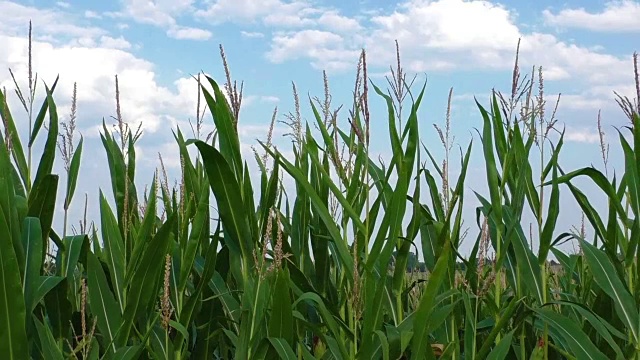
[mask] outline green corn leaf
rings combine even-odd
[[[1,140],[0,145],[0,353],[9,359],[19,359],[28,353],[28,343],[26,331],[26,311],[23,293],[21,273],[25,263],[22,243],[20,239],[20,226],[17,220],[17,211],[12,203],[15,193],[11,174],[8,170],[11,166],[8,152],[5,143]]]
[[[40,220],[41,232],[43,240],[42,245],[46,246],[52,226],[55,209],[58,183],[59,179],[58,175],[49,174],[45,174],[37,184],[35,183],[29,196],[28,203],[28,209],[27,216],[37,218]],[[44,256],[47,249],[43,249],[41,263],[44,262]]]
[[[608,359],[593,343],[581,328],[581,326],[565,316],[551,310],[544,308],[539,309],[533,309],[540,318],[556,330],[562,336],[573,353],[578,359]]]
[[[116,352],[111,358],[114,360],[133,360],[138,358],[142,352],[144,348],[142,345],[136,345],[134,346],[126,346],[119,348]]]
[[[179,292],[183,292],[187,284],[189,276],[193,267],[199,246],[207,241],[210,233],[209,193],[209,187],[207,184],[203,184],[201,192],[200,199],[193,221],[186,248],[181,264],[180,278],[178,290]]]
[[[185,187],[187,193],[194,192],[199,189],[202,184],[200,182],[200,178],[197,171],[192,162],[187,148],[187,144],[184,139],[183,134],[178,127],[177,132],[173,131],[174,137],[179,147],[180,156],[184,159],[184,169],[185,177],[184,175]],[[196,201],[200,201],[198,194],[194,194],[196,197]]]
[[[73,281],[73,273],[79,261],[83,258],[85,259],[81,261],[86,261],[86,256],[89,246],[89,239],[87,235],[77,235],[73,236],[67,236],[63,241],[65,248],[63,255],[62,270],[62,276],[67,278],[71,281]]]
[[[43,256],[42,233],[39,219],[31,217],[26,217],[23,222],[22,237],[22,243],[25,253],[25,262],[24,277],[22,287],[24,297],[27,311],[32,309],[34,289],[38,286],[39,278],[41,273]]]
[[[334,184],[326,171],[320,166],[320,162],[315,153],[309,152],[309,157],[319,173],[324,185],[327,186],[335,197],[340,203],[344,212],[349,216],[354,223],[358,230],[364,233],[365,231],[364,225],[361,221],[358,215],[351,205],[344,196],[339,188]],[[306,145],[311,145],[319,147],[312,139],[312,143]],[[306,131],[310,132],[309,127]]]
[[[540,242],[538,256],[538,260],[542,266],[550,250],[553,236],[553,231],[556,227],[560,211],[560,194],[557,180],[558,176],[557,171],[557,166],[553,166],[552,187],[547,214],[547,218],[540,237]],[[556,159],[556,165],[557,163],[557,157]]]
[[[30,135],[28,146],[31,147],[34,143],[39,131],[43,125],[45,117],[51,103],[50,100],[52,100],[52,95],[57,85],[59,78],[59,74],[55,80],[50,90],[47,87],[47,96],[42,105],[35,119],[33,126],[32,132]],[[57,137],[57,130],[56,135]]]
[[[65,339],[71,328],[72,310],[72,305],[67,296],[69,291],[70,285],[66,278],[58,277],[56,278],[43,279],[42,285],[36,292],[36,297],[40,296],[38,292],[47,292],[44,296],[44,303],[49,319],[54,337],[58,340]],[[54,283],[54,287],[47,291]],[[34,299],[38,301],[39,299]]]
[[[116,207],[116,217],[118,220],[121,234],[124,234],[125,225],[128,221],[123,220],[124,214],[125,196],[128,192],[128,203],[129,207],[128,214],[133,219],[137,219],[137,212],[134,206],[137,202],[137,194],[132,172],[135,168],[134,152],[132,152],[133,144],[131,138],[128,148],[128,159],[129,163],[125,165],[125,159],[121,147],[111,135],[103,120],[103,131],[100,135],[107,156],[107,160],[111,177],[111,185]],[[131,251],[130,247],[125,247],[127,251]]]
[[[425,83],[411,108],[410,114],[406,125],[405,132],[407,135],[407,143],[404,155],[401,148],[398,149],[394,148],[394,157],[398,162],[398,180],[388,209],[386,209],[380,228],[376,236],[368,258],[365,265],[370,272],[378,261],[380,267],[386,267],[388,263],[401,231],[402,223],[407,204],[406,198],[409,188],[418,148],[419,134],[417,112],[424,94],[426,83]],[[389,128],[395,128],[395,118],[389,118]],[[392,131],[392,143],[395,136]],[[390,117],[393,111],[389,109]],[[376,91],[381,94],[378,88]],[[387,243],[383,244],[388,239]]]
[[[491,350],[491,346],[494,344],[495,340],[500,333],[504,331],[516,310],[518,309],[519,305],[523,298],[519,299],[517,297],[513,297],[510,301],[505,307],[500,315],[499,320],[493,327],[491,331],[484,341],[480,349],[477,353],[477,359],[484,359],[488,355]]]
[[[514,330],[512,330],[505,335],[488,355],[486,359],[489,360],[504,360],[510,351]]]
[[[385,360],[389,360],[390,358],[390,354],[389,343],[386,336],[382,331],[376,329],[375,334],[379,340],[380,348],[379,346],[380,351],[382,354],[382,359]]]
[[[64,279],[64,277],[58,276],[39,276],[35,281],[33,290],[30,293],[29,298],[25,298],[26,304],[26,308],[29,314],[33,313],[38,303],[44,299],[48,295],[50,291],[56,288]]]
[[[480,110],[484,121],[483,133],[482,140],[485,159],[487,177],[487,181],[490,193],[490,197],[493,211],[497,219],[502,219],[502,204],[500,200],[500,184],[498,171],[496,165],[493,146],[491,129],[492,123],[489,113],[476,101],[476,104]],[[502,258],[502,254],[496,254],[498,259]],[[495,100],[495,92],[494,94],[494,102]]]
[[[285,268],[277,272],[276,278],[271,298],[272,308],[268,331],[270,338],[277,338],[293,346],[293,311],[290,293],[288,272]]]
[[[125,263],[125,252],[124,245],[120,231],[118,229],[118,223],[106,199],[100,190],[100,206],[102,238],[106,257],[105,258],[110,274],[111,279],[121,312],[124,312],[125,300],[124,301],[125,291],[124,281]]]
[[[119,306],[113,294],[110,289],[101,263],[95,255],[88,253],[87,258],[88,267],[87,270],[87,276],[88,296],[91,313],[96,317],[97,327],[104,338],[104,343],[108,343],[108,353],[116,353],[116,345],[114,342],[118,331],[122,323],[122,317]]]
[[[575,199],[578,203],[585,216],[589,221],[593,228],[597,236],[601,238],[606,238],[607,233],[602,219],[599,214],[591,204],[588,199],[586,195],[574,185],[568,182],[567,185],[571,191]]]
[[[297,357],[290,345],[284,339],[275,337],[268,337],[269,341],[276,351],[280,359],[291,360],[297,360]]]
[[[338,228],[326,205],[302,172],[285,158],[281,155],[277,157],[284,170],[292,176],[296,181],[297,185],[304,189],[308,198],[313,208],[321,219],[335,244],[339,257],[347,273],[353,273],[353,259],[348,248],[343,240]],[[265,149],[269,154],[275,157],[275,153],[270,149]]]
[[[128,286],[131,282],[132,276],[139,265],[142,254],[149,244],[149,241],[152,237],[152,233],[155,229],[157,221],[157,196],[150,196],[145,211],[142,221],[139,228],[138,233],[135,239],[133,250],[126,271],[125,282]],[[157,177],[154,175],[149,194],[156,194],[158,183]]]
[[[218,209],[224,230],[227,235],[229,249],[239,256],[248,264],[249,260],[252,255],[253,245],[253,236],[247,220],[249,215],[241,204],[243,204],[241,193],[240,185],[233,174],[231,167],[220,152],[214,148],[201,141],[194,142],[198,148],[203,159],[204,166],[207,172],[211,189],[214,194],[218,205]]]
[[[194,312],[196,306],[201,304],[201,295],[206,284],[210,282],[215,272],[215,268],[217,259],[217,252],[219,233],[219,227],[218,227],[212,241],[209,245],[206,251],[206,257],[204,260],[204,267],[200,273],[200,278],[195,290],[190,296],[183,308],[180,315],[180,324],[186,327],[191,324]],[[182,340],[178,337],[175,342],[178,343]]]
[[[319,311],[327,327],[330,334],[339,335],[338,328],[338,324],[335,319],[333,315],[329,312],[324,302],[317,294],[311,293],[304,293],[294,302],[293,307],[296,308],[300,302],[312,302],[316,304]],[[337,352],[333,355],[337,355],[343,358],[347,358],[348,353],[344,341],[336,342],[338,341],[333,340],[333,344],[329,344],[331,349],[332,345]]]
[[[633,298],[618,275],[617,271],[605,253],[582,239],[581,242],[586,260],[592,270],[593,278],[603,291],[613,300],[617,312],[636,344],[638,343],[638,332],[639,316],[636,304]]]
[[[521,224],[514,219],[509,208],[505,208],[504,214],[505,218],[505,223],[509,224],[509,228],[513,230],[509,232],[513,238],[510,242],[513,246],[517,263],[524,277],[524,282],[530,292],[540,304],[544,304],[544,298],[541,275],[541,268],[538,260],[533,252],[528,245]]]
[[[131,286],[127,295],[127,302],[123,314],[123,318],[122,327],[119,334],[120,344],[124,344],[128,338],[132,327],[135,321],[143,314],[148,314],[150,309],[154,308],[164,271],[165,257],[169,250],[169,245],[173,237],[172,229],[175,224],[176,220],[175,216],[170,216],[158,231],[151,241],[151,245],[141,258],[140,265],[133,276]]]
[[[229,168],[237,181],[241,180],[243,166],[241,156],[239,139],[235,125],[235,120],[224,95],[216,82],[211,78],[206,76],[207,80],[214,91],[215,100],[210,93],[203,85],[201,89],[213,118],[219,136],[220,150],[221,156],[229,163]]]
[[[245,163],[244,173],[243,190],[243,203],[246,209],[250,209],[250,213],[253,215],[255,211],[255,202],[251,179],[250,175],[250,171],[246,162]],[[249,216],[247,219],[250,234],[252,234],[257,237],[259,233],[257,218],[257,216]]]
[[[594,168],[582,168],[561,176],[555,180],[560,184],[567,184],[574,178],[580,176],[585,176],[591,179],[596,185],[602,189],[609,198],[614,199],[618,199],[615,189],[605,176],[601,172]],[[615,203],[615,209],[617,213],[622,219],[626,219],[626,213],[621,203],[616,201]],[[548,182],[542,185],[548,185],[552,182]]]
[[[430,275],[425,291],[420,300],[416,313],[414,323],[419,324],[413,328],[414,334],[412,344],[412,359],[431,359],[435,358],[428,339],[427,328],[424,324],[428,324],[430,318],[433,311],[433,304],[436,298],[437,292],[447,275],[447,267],[449,259],[450,248],[451,244],[447,242],[444,247],[444,250],[438,259],[435,266],[434,270]]]
[[[640,242],[640,217],[636,217],[631,228],[631,235],[629,239],[629,243],[626,245],[625,256],[625,264],[629,264],[632,263],[634,257],[637,256],[638,243]],[[620,229],[616,222],[614,231]]]
[[[622,146],[625,160],[625,178],[627,183],[632,212],[637,218],[640,212],[640,175],[634,151],[629,144],[620,131],[618,130],[620,142],[621,146]]]
[[[53,99],[52,91],[47,88],[47,98],[49,117],[49,125],[47,137],[34,181],[33,188],[36,190],[47,175],[51,174],[55,158],[57,148],[56,148],[58,140],[58,129],[59,125],[57,112],[57,108]]]
[[[28,353],[26,329],[26,314],[24,297],[22,295],[22,290],[20,272],[14,249],[10,242],[6,240],[11,238],[10,230],[6,225],[8,216],[0,208],[0,239],[4,239],[0,242],[0,352],[8,359],[21,359],[24,355]],[[6,187],[6,183],[0,176],[0,188]]]
[[[492,91],[492,95],[491,104],[492,112],[491,116],[493,128],[495,144],[495,148],[501,165],[504,165],[506,156],[509,152],[507,142],[507,136],[504,131],[505,127],[505,124],[502,118],[500,108],[500,104],[498,100],[496,91]]]
[[[619,339],[626,340],[626,336],[619,331],[605,320],[605,319],[598,315],[591,309],[587,308],[584,304],[568,301],[555,301],[551,303],[569,306],[577,311],[582,317],[588,321],[603,339],[609,344],[616,354],[616,359],[624,359],[625,357],[622,350],[616,342],[612,335],[618,337]]]
[[[280,177],[279,175],[280,165],[277,153],[275,159],[274,157],[273,167],[270,178],[268,180],[265,184],[266,186],[261,189],[260,205],[260,222],[262,226],[259,234],[264,234],[266,230],[269,214],[271,209],[275,204],[279,187]],[[300,202],[300,196],[295,200]]]
[[[465,320],[464,343],[464,351],[465,355],[470,357],[474,359],[477,348],[477,324],[478,322],[476,316],[477,316],[472,307],[471,302],[471,297],[467,292],[463,292],[462,295],[465,312]]]
[[[7,125],[6,131],[8,131],[11,143],[11,150],[14,160],[17,165],[21,183],[29,189],[31,184],[28,178],[28,167],[25,155],[19,134],[7,103],[7,100],[4,96],[4,92],[0,91],[0,114],[0,118],[3,124]],[[0,140],[0,141],[4,141],[4,139]]]
[[[58,347],[49,327],[44,325],[36,316],[33,316],[33,320],[35,324],[38,335],[40,341],[41,353],[43,360],[63,360],[64,358],[62,353]]]
[[[82,136],[76,148],[70,163],[69,171],[67,179],[67,186],[64,207],[64,209],[68,209],[72,200],[76,187],[78,177],[83,146],[83,139]]]
[[[374,350],[378,344],[374,335],[376,331],[379,327],[383,320],[384,312],[384,298],[386,294],[386,284],[378,279],[373,274],[365,278],[363,287],[364,293],[364,307],[362,332],[363,336],[363,343],[360,352],[362,358],[375,358]]]

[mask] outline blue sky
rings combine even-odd
[[[471,130],[481,125],[473,95],[486,105],[491,88],[509,92],[516,42],[521,38],[521,70],[526,73],[534,65],[544,67],[547,101],[552,104],[559,91],[563,94],[557,116],[566,129],[567,144],[561,159],[566,171],[593,164],[602,169],[596,125],[597,112],[601,109],[603,126],[611,145],[611,166],[621,169],[615,129],[628,121],[615,104],[613,90],[633,98],[635,94],[631,56],[638,46],[640,1],[512,1],[412,0],[405,1],[217,0],[124,0],[108,2],[72,1],[0,1],[0,85],[11,94],[14,86],[7,69],[12,68],[22,86],[26,85],[27,33],[29,19],[34,22],[34,69],[48,85],[60,74],[60,84],[56,96],[62,114],[68,114],[74,81],[78,84],[78,128],[85,138],[85,153],[72,218],[80,219],[83,193],[89,193],[89,209],[96,209],[98,187],[111,194],[106,178],[106,159],[97,133],[103,118],[110,124],[115,113],[114,75],[119,74],[124,119],[134,126],[141,122],[145,133],[139,144],[139,183],[148,183],[157,164],[157,153],[161,152],[172,177],[177,177],[179,164],[170,129],[179,126],[188,133],[188,120],[195,118],[196,84],[190,76],[202,70],[224,83],[218,46],[223,43],[234,79],[245,82],[244,99],[239,126],[246,158],[252,161],[251,148],[257,138],[264,139],[274,106],[278,106],[279,118],[294,109],[290,81],[294,81],[302,98],[303,118],[312,119],[306,95],[322,96],[322,69],[328,73],[334,106],[349,103],[358,55],[363,46],[367,51],[371,79],[384,89],[389,65],[395,63],[394,40],[398,39],[406,72],[428,78],[426,97],[420,115],[422,139],[438,156],[443,153],[432,124],[444,122],[448,89],[454,87],[452,127],[457,143],[464,147],[474,137],[475,148],[467,194],[474,190],[485,193],[483,165],[477,134]],[[378,96],[371,96],[373,115],[374,153],[387,154],[385,105]],[[580,222],[580,213],[569,195],[563,195],[559,230],[564,231]],[[9,103],[24,132],[26,120],[14,95]],[[290,141],[280,135],[288,131],[281,123],[276,130],[276,143],[286,149]],[[469,196],[466,220],[474,232],[473,199]],[[593,200],[602,207],[605,200],[594,193]],[[346,124],[346,111],[341,112],[341,123]]]

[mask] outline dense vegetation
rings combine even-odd
[[[46,98],[30,123],[28,136],[21,139],[4,91],[0,97],[3,128],[0,144],[0,352],[5,359],[188,359],[431,359],[438,358],[471,359],[640,359],[640,268],[638,264],[640,229],[640,120],[637,105],[625,98],[618,98],[632,123],[620,131],[619,142],[625,157],[625,168],[613,178],[593,167],[569,171],[558,164],[564,135],[551,142],[555,121],[549,110],[545,114],[541,71],[536,88],[533,74],[521,79],[517,64],[510,95],[494,92],[490,104],[478,104],[480,141],[461,150],[459,178],[449,178],[449,125],[440,133],[446,152],[444,162],[435,159],[420,139],[418,113],[425,87],[413,92],[398,62],[386,92],[367,81],[365,52],[361,56],[348,127],[340,128],[329,99],[308,101],[314,116],[310,124],[301,123],[298,97],[291,117],[294,157],[287,157],[271,144],[271,136],[255,150],[261,173],[259,184],[251,184],[248,161],[242,157],[237,129],[240,96],[229,78],[222,89],[211,77],[202,77],[201,93],[217,130],[207,139],[200,136],[201,117],[192,140],[179,129],[174,130],[182,164],[179,185],[171,188],[161,171],[151,178],[148,192],[135,187],[136,157],[134,146],[139,137],[118,114],[115,133],[104,126],[101,135],[111,177],[111,193],[90,194],[100,203],[99,223],[70,232],[67,217],[81,167],[82,141],[74,143],[75,98],[70,121],[60,122],[54,98],[55,83],[46,89]],[[386,165],[369,157],[369,102],[375,98],[386,103],[392,158]],[[557,226],[560,191],[571,191],[593,230],[593,237]],[[465,230],[462,224],[463,200],[477,196],[477,236],[470,256],[458,252]],[[471,150],[483,152],[489,193],[464,193]],[[578,176],[592,180],[608,198],[608,213],[595,210],[587,195],[571,182]],[[27,110],[32,106],[36,82],[29,78],[29,93],[16,92]],[[537,232],[524,231],[521,219],[526,210],[535,215]],[[32,162],[32,148],[37,136],[47,137],[38,162]],[[558,245],[569,240],[578,242],[580,251],[569,255],[558,250]],[[63,176],[52,173],[58,145],[66,170]],[[428,275],[412,272],[418,246]],[[296,193],[286,194],[281,186],[284,177],[293,178]],[[52,229],[54,213],[64,212],[64,228]],[[549,271],[551,254],[560,262],[563,271]],[[58,186],[66,186],[65,199],[55,198]],[[535,233],[537,248],[529,246]],[[539,165],[532,161],[537,148]]]

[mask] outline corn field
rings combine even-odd
[[[459,159],[450,153],[449,123],[437,130],[445,147],[445,161],[435,159],[431,146],[421,142],[418,112],[426,88],[407,81],[399,62],[389,81],[392,90],[384,90],[367,79],[366,52],[362,51],[347,126],[338,127],[338,113],[326,102],[309,99],[312,121],[302,122],[296,93],[296,113],[289,115],[293,157],[273,146],[270,135],[255,148],[255,159],[243,159],[237,130],[241,96],[229,78],[222,88],[211,76],[198,76],[199,91],[216,130],[209,136],[188,137],[178,128],[173,130],[181,162],[181,179],[172,188],[161,171],[150,177],[148,190],[136,188],[136,142],[141,134],[122,121],[118,102],[116,131],[103,124],[101,135],[112,186],[88,197],[100,204],[96,222],[71,233],[68,218],[82,164],[83,139],[73,140],[74,123],[60,121],[55,99],[56,78],[38,112],[24,120],[8,107],[8,92],[0,92],[0,112],[3,124],[0,139],[0,353],[3,359],[628,359],[640,359],[640,118],[637,100],[617,99],[631,122],[619,131],[618,141],[624,155],[624,168],[613,176],[594,167],[570,170],[559,163],[565,133],[557,127],[551,109],[544,111],[542,71],[521,78],[517,63],[510,95],[494,91],[488,104],[477,102],[478,140],[461,148]],[[571,230],[558,223],[560,191],[571,192],[593,233]],[[469,193],[468,172],[471,152],[482,152],[488,193]],[[461,209],[471,197],[479,201],[470,255],[459,251],[466,233]],[[574,181],[579,178],[593,182],[608,200],[608,212],[595,208]],[[386,104],[387,132],[370,132],[369,101]],[[371,156],[370,137],[387,136],[391,145],[388,165]],[[407,273],[407,260],[419,252],[427,274]],[[27,110],[32,104],[37,80],[29,79],[29,93],[15,92]],[[255,160],[260,168],[260,182],[251,183],[249,164]],[[558,249],[567,240],[578,244],[579,251],[570,255]],[[526,211],[535,216],[535,235],[521,219]],[[20,137],[17,121],[30,121],[27,137]],[[449,162],[460,161],[458,178],[449,177]],[[65,165],[63,175],[52,173],[57,156]],[[64,226],[54,229],[54,214],[64,214]],[[293,193],[284,192],[283,179],[293,181]],[[42,152],[35,153],[34,142],[44,136]],[[561,270],[551,271],[548,260],[555,258]],[[64,199],[57,198],[57,188],[67,189]]]

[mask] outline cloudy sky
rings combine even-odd
[[[542,65],[550,104],[559,92],[563,94],[557,116],[566,129],[567,144],[561,160],[566,171],[593,164],[601,168],[596,118],[601,109],[604,129],[612,143],[611,165],[620,168],[615,128],[625,125],[626,119],[616,105],[613,90],[631,97],[634,93],[632,54],[638,47],[640,1],[514,1],[411,0],[398,2],[375,0],[345,1],[296,0],[196,0],[42,1],[0,1],[0,85],[12,95],[14,86],[7,69],[12,68],[21,87],[27,83],[27,36],[29,19],[33,21],[33,66],[41,81],[51,84],[58,73],[61,79],[55,95],[63,118],[68,114],[74,81],[78,87],[78,128],[85,138],[85,153],[72,218],[80,219],[82,194],[88,192],[90,208],[95,208],[99,186],[111,197],[106,161],[98,133],[103,118],[110,125],[115,114],[114,75],[119,74],[123,117],[134,126],[140,122],[145,132],[138,147],[140,184],[148,183],[157,164],[158,151],[174,176],[179,166],[170,129],[178,126],[190,135],[189,120],[195,119],[196,85],[191,76],[203,70],[224,83],[218,46],[224,46],[234,79],[246,81],[240,123],[240,131],[247,160],[253,161],[250,148],[257,138],[264,139],[274,106],[278,106],[280,116],[294,109],[290,83],[294,80],[303,100],[303,118],[311,119],[307,96],[322,96],[322,69],[328,73],[334,104],[349,103],[359,51],[365,47],[372,81],[385,88],[389,66],[395,62],[394,40],[398,40],[406,72],[428,79],[427,93],[419,118],[423,140],[437,155],[442,153],[432,124],[444,122],[448,89],[453,86],[452,128],[458,144],[464,147],[473,138],[476,143],[467,189],[486,193],[479,139],[473,129],[481,126],[481,119],[473,101],[474,95],[486,105],[491,88],[509,92],[516,44],[521,37],[521,69]],[[387,150],[385,113],[381,99],[372,95],[373,131],[376,140],[373,151],[384,154]],[[563,232],[579,222],[580,214],[569,196],[563,196],[560,225]],[[26,119],[15,96],[10,96],[10,106],[25,132]],[[280,124],[276,130],[276,142],[286,148],[289,142],[281,136],[288,131]],[[470,197],[467,224],[473,228],[473,202]],[[593,200],[603,205],[605,200],[594,195]],[[343,110],[341,121],[347,121]]]

